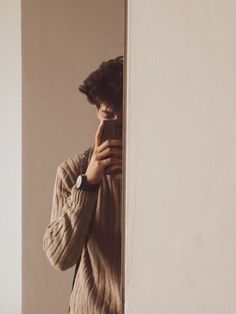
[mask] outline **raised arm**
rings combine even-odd
[[[83,162],[86,158],[80,158],[76,162],[72,159],[58,167],[54,188],[52,212],[51,217],[51,222],[46,230],[43,241],[43,248],[50,262],[56,269],[65,270],[77,263],[80,258],[84,244],[88,235],[93,215],[97,201],[98,191],[81,190],[76,187],[75,183],[79,174],[86,171],[87,180],[89,184],[99,184],[106,169],[110,167],[106,174],[113,171],[122,169],[122,144],[121,140],[108,140],[102,143],[101,138],[103,123],[102,121],[96,133],[95,140],[95,146],[90,160],[86,166],[83,166]]]
[[[80,190],[76,187],[75,183],[77,175],[65,170],[62,166],[59,166],[57,170],[56,178],[54,186],[53,201],[51,217],[51,220],[45,232],[43,240],[43,249],[53,267],[59,270],[65,270],[73,266],[80,258],[85,241],[88,234],[91,221],[96,205],[98,192]]]

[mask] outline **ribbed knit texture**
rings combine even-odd
[[[75,155],[65,161],[58,167],[54,188],[53,201],[51,217],[51,221],[46,230],[43,241],[43,248],[51,264],[58,270],[65,270],[73,266],[79,262],[79,266],[70,299],[70,314],[118,314],[122,313],[122,289],[121,266],[121,178],[104,175],[97,192],[78,190],[75,185],[78,175],[85,172],[92,155],[93,148],[89,148],[83,155]]]

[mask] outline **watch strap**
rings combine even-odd
[[[76,185],[78,189],[86,191],[97,191],[99,187],[99,184],[92,184],[87,181],[87,176],[84,174],[80,174],[77,179],[76,181]]]

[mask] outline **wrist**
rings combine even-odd
[[[85,175],[88,183],[92,185],[96,185],[100,184],[101,179],[91,177],[89,174],[89,173],[86,172]]]
[[[97,191],[99,187],[99,183],[91,183],[91,181],[89,181],[87,175],[85,174],[80,174],[77,178],[76,182],[76,186],[79,190],[90,191]]]

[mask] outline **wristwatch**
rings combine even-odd
[[[99,187],[99,184],[92,184],[87,181],[87,176],[84,174],[80,174],[77,179],[76,182],[76,186],[79,190],[90,191],[97,191]]]

